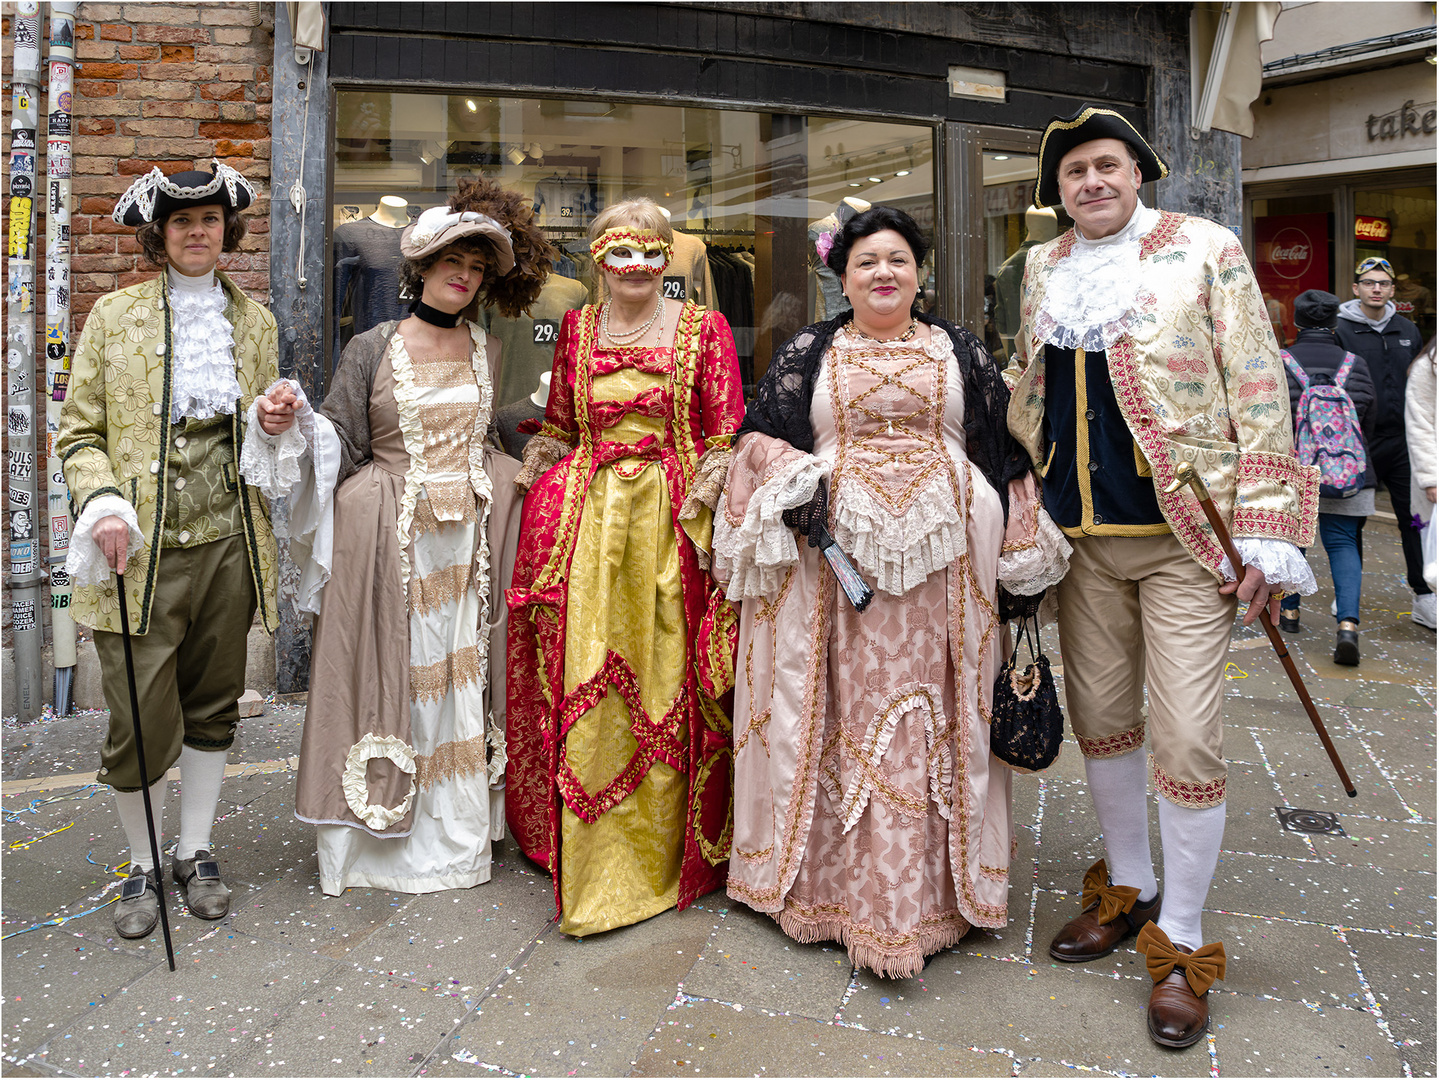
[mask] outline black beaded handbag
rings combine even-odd
[[[1016,670],[1019,642],[999,673],[994,687],[991,726],[990,751],[1003,762],[1018,770],[1033,772],[1045,769],[1058,758],[1063,738],[1063,718],[1049,661],[1038,646],[1039,629],[1037,616],[1028,614],[1020,616],[1019,627],[1031,654],[1031,662],[1022,672]]]

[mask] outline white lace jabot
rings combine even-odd
[[[1097,352],[1108,348],[1122,334],[1128,331],[1141,281],[1139,253],[1141,240],[1159,221],[1159,211],[1145,207],[1141,201],[1123,229],[1113,235],[1095,240],[1086,239],[1076,228],[1072,254],[1059,262],[1049,279],[1036,327],[1040,340],[1060,348],[1080,348]]]
[[[179,424],[184,418],[207,419],[219,414],[233,414],[242,392],[235,375],[233,344],[234,326],[225,318],[226,294],[213,274],[197,278],[188,277],[171,268],[167,268],[172,314],[172,372],[173,388],[171,421]]]

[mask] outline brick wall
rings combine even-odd
[[[81,2],[76,10],[72,206],[72,343],[77,341],[88,312],[102,295],[156,275],[140,255],[133,231],[109,219],[116,200],[135,178],[157,165],[166,173],[209,167],[214,156],[239,170],[255,184],[261,198],[246,214],[249,232],[238,252],[222,257],[220,264],[252,298],[266,303],[269,286],[270,131],[274,4],[208,3],[119,4]],[[8,15],[1,21],[7,163],[12,61],[12,31]],[[11,644],[8,546],[0,545],[4,561],[3,643]],[[39,362],[43,366],[44,288],[39,289],[36,316]],[[43,159],[45,116],[51,108],[42,84],[37,141]],[[45,229],[42,199],[37,199],[37,249],[43,258]],[[0,528],[9,535],[7,502],[0,498]],[[49,41],[48,8],[41,4],[41,34]],[[40,470],[40,505],[45,505],[44,470]],[[37,162],[37,176],[45,177],[44,161]],[[37,259],[37,276],[43,279],[44,263]],[[8,232],[8,198],[2,227]],[[43,367],[34,383],[44,387]],[[42,50],[42,81],[48,50]]]

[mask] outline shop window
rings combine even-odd
[[[1310,289],[1331,290],[1335,279],[1334,198],[1330,193],[1253,200],[1254,239],[1254,268],[1278,342],[1283,347],[1294,340],[1293,303],[1298,294]]]
[[[561,252],[560,261],[530,319],[515,321],[484,315],[491,331],[505,342],[496,404],[502,406],[532,392],[553,359],[554,332],[565,311],[597,299],[600,287],[589,261],[586,229],[600,209],[628,197],[649,196],[667,210],[680,241],[665,284],[668,295],[690,298],[723,312],[734,330],[748,395],[774,348],[808,322],[834,315],[844,305],[840,288],[813,250],[816,236],[852,209],[882,203],[903,208],[932,234],[935,225],[934,130],[927,126],[596,100],[530,99],[438,94],[339,91],[336,96],[332,232],[333,362],[350,336],[404,312],[394,284],[400,226],[426,209],[444,202],[460,177],[483,174],[531,198],[548,236]],[[937,292],[932,254],[923,271],[922,303],[932,307]]]
[[[1038,157],[1006,150],[984,151],[982,155],[984,251],[985,255],[983,337],[990,352],[1003,362],[1012,355],[1014,338],[1020,322],[1020,288],[1029,249],[1058,235],[1070,222],[1062,209],[1035,208],[1033,202]]]
[[[1436,189],[1432,186],[1374,190],[1356,189],[1354,193],[1355,264],[1366,257],[1377,256],[1389,260],[1395,271],[1396,279],[1393,300],[1399,312],[1417,324],[1425,341],[1435,334]],[[1350,288],[1342,288],[1343,298],[1349,299]]]

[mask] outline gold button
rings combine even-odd
[[[184,477],[178,477],[175,482],[175,486],[176,490],[183,490],[186,484],[186,481]]]
[[[184,448],[187,444],[188,439],[184,436],[178,436],[175,441],[175,446],[178,448]]]
[[[188,542],[191,536],[191,534],[187,531],[183,531],[178,535],[178,539],[182,544]]]

